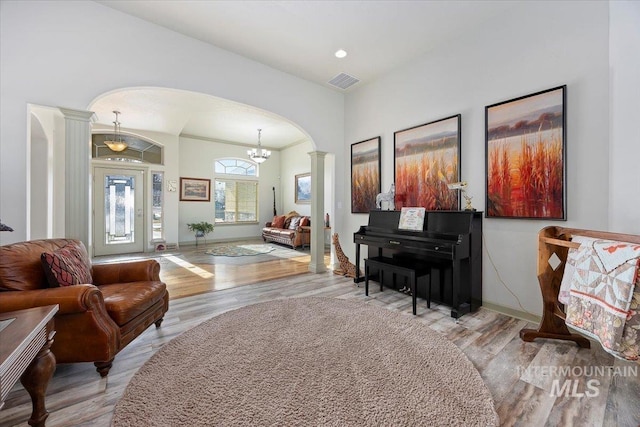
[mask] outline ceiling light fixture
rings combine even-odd
[[[247,153],[252,160],[258,163],[262,163],[268,159],[271,155],[271,151],[261,148],[261,129],[257,129],[258,131],[258,147],[253,149],[248,150]]]
[[[341,49],[340,49],[334,53],[336,57],[341,59],[347,56],[347,52],[345,50]]]
[[[114,134],[112,140],[105,140],[104,143],[109,149],[115,152],[121,152],[128,148],[128,144],[124,141],[122,139],[120,132],[120,123],[118,119],[120,112],[116,110],[113,111],[116,117],[114,122]]]

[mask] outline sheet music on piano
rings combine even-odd
[[[451,316],[457,318],[468,312],[477,310],[482,304],[482,212],[474,211],[425,211],[424,224],[417,230],[400,229],[401,211],[391,211],[371,210],[369,216],[368,225],[362,227],[353,235],[356,246],[356,271],[359,272],[360,262],[360,245],[368,246],[368,257],[386,257],[398,260],[406,264],[407,260],[421,267],[428,265],[431,269],[431,275],[432,301],[452,306]],[[418,288],[418,296],[426,297],[426,289]],[[364,279],[357,274],[354,282],[358,283]],[[384,286],[393,287],[392,282],[385,281]]]
[[[402,207],[399,222],[398,229],[419,231],[423,230],[425,217],[425,213],[426,209],[422,207]]]

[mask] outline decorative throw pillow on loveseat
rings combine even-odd
[[[303,217],[302,217],[299,225],[302,227],[306,226],[310,226],[310,221],[309,217],[305,216]]]
[[[295,211],[292,211],[285,215],[284,229],[291,229],[290,225],[291,223],[292,218],[296,217],[300,217],[300,214]]]
[[[52,252],[45,252],[41,254],[41,261],[50,287],[61,287],[82,284],[92,284],[92,279],[90,265],[89,261],[81,251],[80,249],[72,245],[68,245]]]
[[[285,219],[285,215],[280,215],[282,216],[274,216],[273,220],[272,221],[271,227],[278,228],[284,228]]]
[[[299,227],[301,219],[301,217],[292,217],[289,225],[288,229],[295,230]]]

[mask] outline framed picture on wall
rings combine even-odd
[[[311,173],[306,173],[302,174],[295,175],[295,204],[311,204]]]
[[[486,216],[497,218],[516,218],[566,220],[566,164],[565,125],[566,85],[565,85],[491,105],[485,108],[486,138]]]
[[[460,181],[461,114],[453,116],[403,130],[394,132],[394,172],[396,208],[409,207],[423,207],[427,210],[460,210],[459,192],[450,190],[447,185]]]
[[[186,178],[180,177],[180,201],[197,201],[210,202],[210,179],[190,178]]]
[[[379,136],[374,138],[351,144],[351,213],[369,213],[370,210],[376,208],[376,197],[381,191],[381,164],[380,151],[381,139]]]

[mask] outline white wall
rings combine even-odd
[[[640,154],[640,1],[610,1],[610,33],[609,46],[611,103],[609,112],[610,120],[610,156],[609,168],[611,188],[609,210],[610,215],[609,224],[611,230],[627,233],[640,234],[640,168],[639,164]]]
[[[214,165],[216,159],[227,158],[247,159],[247,147],[206,140],[180,137],[180,153],[179,168],[181,177],[201,178],[210,179],[212,187],[211,202],[179,202],[179,237],[180,243],[195,243],[194,233],[189,231],[186,224],[195,222],[206,221],[213,223],[215,216],[215,209],[213,193],[213,183],[215,178]],[[265,223],[273,218],[273,196],[272,187],[280,188],[280,151],[273,150],[270,159],[258,166],[259,181],[259,189],[258,223],[246,225],[225,225],[217,224],[213,233],[206,237],[208,241],[220,241],[244,238],[252,238],[261,236],[261,230]]]
[[[382,188],[387,189],[393,180],[393,131],[462,113],[461,173],[476,208],[484,211],[485,163],[484,106],[561,85],[567,84],[567,165],[568,219],[567,223],[535,220],[484,219],[485,243],[483,271],[483,297],[486,301],[503,306],[541,314],[541,296],[536,278],[537,234],[542,227],[553,224],[605,230],[608,224],[609,164],[608,31],[608,4],[604,2],[572,2],[541,2],[523,2],[511,9],[509,15],[487,23],[483,31],[472,38],[456,40],[424,57],[346,96],[345,107],[345,144],[343,150],[343,170],[344,186],[336,185],[337,196],[344,206],[350,206],[349,144],[378,135],[382,135]],[[366,224],[367,216],[345,214],[340,228],[343,249],[353,261],[354,246],[347,243],[360,225]],[[505,288],[500,279],[518,296],[520,304]],[[492,266],[491,258],[495,263],[499,276]]]
[[[284,214],[292,211],[296,211],[302,215],[311,216],[311,204],[295,204],[295,175],[307,173],[311,173],[311,160],[309,154],[313,149],[310,142],[306,141],[286,148],[281,151],[281,203],[282,209],[277,213]]]
[[[49,214],[51,207],[49,203],[50,197],[49,177],[50,171],[49,159],[50,149],[50,142],[41,123],[36,116],[32,113],[30,123],[30,166],[31,172],[29,176],[31,193],[30,204],[31,208],[29,217],[30,223],[30,228],[29,239],[42,239],[51,237],[51,221],[49,221]]]
[[[101,94],[123,87],[152,86],[189,90],[213,95],[271,111],[297,124],[309,137],[316,149],[335,153],[343,146],[343,94],[273,69],[245,58],[181,35],[90,1],[62,1],[1,1],[0,6],[0,112],[0,219],[14,228],[15,232],[0,234],[0,245],[26,239],[28,189],[23,178],[27,173],[27,103],[87,110],[91,102]]]
[[[34,214],[39,215],[44,214],[46,218],[46,235],[42,235],[42,230],[38,231],[31,228],[28,239],[59,237],[65,237],[65,196],[66,190],[64,185],[65,173],[65,119],[60,110],[56,108],[34,105],[28,105],[30,121],[39,121],[47,141],[47,147],[35,147],[32,135],[28,138],[27,147],[33,157],[34,151],[38,151],[48,159],[42,170],[33,170],[37,167],[32,164],[28,165],[27,179],[29,180],[28,188],[32,191],[39,192],[34,187],[43,184],[46,188],[40,190],[46,192],[46,204],[34,204],[33,198],[27,210],[27,215],[33,219]]]

